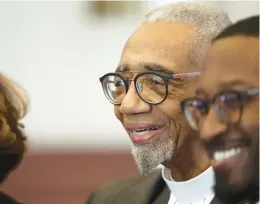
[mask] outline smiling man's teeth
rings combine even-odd
[[[147,132],[157,130],[161,128],[159,127],[156,127],[152,128],[145,129],[131,130],[130,133],[132,134],[146,134]]]
[[[241,150],[241,148],[233,148],[228,150],[222,151],[216,151],[213,156],[216,161],[222,161],[230,158],[239,154],[240,154]]]

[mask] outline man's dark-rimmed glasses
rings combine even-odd
[[[141,99],[150,104],[159,104],[163,102],[167,98],[168,92],[168,81],[171,80],[189,77],[192,76],[199,76],[201,72],[195,72],[178,74],[168,75],[163,74],[155,72],[143,72],[138,74],[133,78],[131,78],[133,72],[117,72],[115,73],[110,73],[106,74],[100,78],[100,80],[105,95],[110,102],[115,105],[120,105],[128,91],[130,83],[133,81],[137,92]]]
[[[233,91],[231,90],[223,91],[214,96],[211,100],[203,99],[197,97],[184,99],[181,103],[181,108],[184,113],[186,118],[193,129],[198,130],[201,119],[207,115],[209,111],[212,103],[214,107],[216,113],[221,122],[229,124],[236,124],[240,120],[243,110],[243,108],[247,101],[251,100],[255,96],[259,94],[259,88],[254,88],[244,91]]]

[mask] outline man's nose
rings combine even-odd
[[[124,97],[120,106],[120,112],[124,114],[132,114],[145,113],[151,111],[151,105],[146,102],[142,99],[140,97],[136,91],[133,81],[130,85],[129,89],[125,96]]]
[[[225,133],[228,127],[226,126],[228,125],[220,121],[219,117],[218,117],[214,108],[211,108],[209,111],[208,115],[204,118],[203,118],[201,123],[199,127],[200,131],[200,139],[206,142],[211,141],[214,137]]]

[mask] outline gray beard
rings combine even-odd
[[[163,141],[151,141],[150,143],[146,144],[138,144],[140,145],[134,144],[132,146],[132,150],[131,152],[133,156],[138,168],[140,172],[144,175],[150,172],[156,168],[161,164],[165,164],[171,160],[176,148],[176,144],[174,138],[170,137],[167,140]]]

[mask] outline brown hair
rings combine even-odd
[[[26,91],[19,85],[7,77],[0,73],[0,183],[7,177],[9,173],[17,167],[20,163],[23,157],[26,150],[26,137],[22,131],[23,125],[18,122],[27,114],[28,106],[28,100]]]

